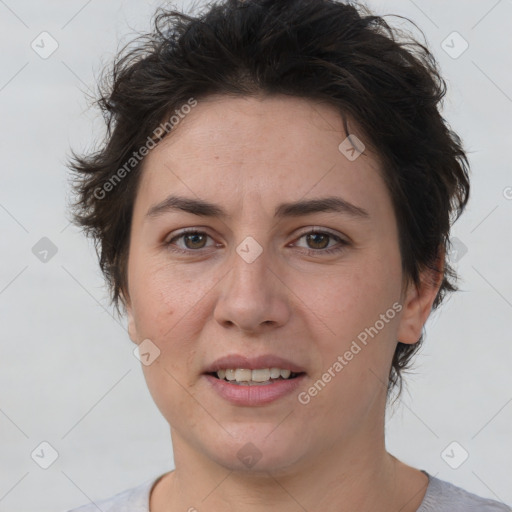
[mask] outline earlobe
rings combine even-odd
[[[127,316],[127,327],[128,333],[130,338],[133,343],[138,344],[138,339],[136,326],[132,309],[130,302],[125,299],[124,294],[120,292],[121,299],[124,303]]]
[[[127,313],[127,317],[128,321],[127,323],[128,333],[131,340],[133,343],[138,344],[137,340],[138,340],[134,318],[131,309],[132,308],[128,306],[126,307]]]
[[[428,268],[424,269],[420,276],[420,282],[417,286],[413,281],[408,284],[403,303],[403,308],[398,331],[397,338],[401,343],[408,344],[414,344],[420,339],[423,327],[431,313],[432,307],[441,286],[444,275],[444,259],[445,253],[444,248],[442,248],[436,261],[436,269]]]

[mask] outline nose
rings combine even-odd
[[[214,314],[215,320],[225,328],[236,328],[244,332],[256,333],[280,327],[286,324],[290,316],[290,291],[286,284],[286,278],[276,264],[272,264],[270,251],[264,250],[252,261],[242,253],[233,252],[232,261],[229,262],[231,268],[218,285],[218,296],[215,307]]]

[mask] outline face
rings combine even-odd
[[[412,343],[417,340],[435,294],[420,295],[413,287],[403,290],[397,226],[390,198],[374,156],[367,150],[355,160],[338,148],[345,138],[340,115],[331,107],[299,98],[230,98],[219,96],[200,101],[167,138],[146,156],[134,209],[129,251],[127,303],[130,338],[136,343],[145,342],[153,362],[142,367],[153,399],[171,427],[174,448],[229,469],[250,469],[244,454],[259,458],[254,470],[297,468],[348,450],[367,450],[382,434],[387,380],[396,342]],[[275,379],[252,386],[225,382],[209,374],[216,369],[245,369],[288,368],[299,375],[292,379]],[[237,378],[266,379],[269,373],[238,371]],[[193,201],[208,202],[209,206],[193,205]],[[293,203],[319,201],[295,207]],[[237,359],[215,362],[231,355]],[[365,142],[355,127],[351,131]]]

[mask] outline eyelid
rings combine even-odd
[[[295,235],[295,238],[300,238],[306,234],[317,233],[323,233],[331,235],[340,239],[348,243],[351,241],[347,236],[335,231],[325,227],[313,225],[314,226],[308,226],[304,228]],[[170,241],[181,236],[195,233],[204,234],[208,236],[213,239],[214,238],[208,231],[210,230],[206,227],[200,226],[194,226],[196,227],[184,228],[172,233],[164,239],[164,244],[170,243]]]
[[[196,232],[201,234],[205,234],[213,238],[211,234],[209,233],[210,229],[205,226],[190,226],[192,227],[187,227],[173,231],[167,234],[164,239],[164,243],[167,243],[173,239],[180,236]]]
[[[332,235],[333,237],[337,237],[348,242],[350,240],[346,236],[338,232],[322,226],[318,226],[314,225],[315,226],[309,226],[300,231],[296,236],[300,237],[306,234],[315,233],[322,233]]]

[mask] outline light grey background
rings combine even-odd
[[[109,62],[119,44],[135,30],[146,29],[158,1],[111,0],[27,1],[0,0],[0,35],[2,46],[0,73],[0,151],[1,157],[0,218],[0,511],[55,512],[112,495],[174,468],[168,426],[153,403],[124,327],[112,317],[93,246],[69,223],[65,205],[70,196],[65,162],[70,146],[79,151],[90,147],[103,131],[101,117],[89,108],[82,92],[93,87],[103,62]],[[512,17],[512,0],[414,0],[377,0],[367,3],[379,14],[393,13],[411,17],[424,32],[450,86],[444,116],[463,139],[472,164],[472,195],[468,209],[452,231],[468,251],[457,264],[463,289],[428,321],[426,341],[401,402],[387,424],[388,449],[403,461],[478,494],[512,504],[512,390],[510,322],[512,310],[512,274],[510,270],[512,247],[512,177],[510,159],[512,103],[512,41],[509,22]],[[60,46],[48,59],[41,58],[30,46],[43,30],[49,32]],[[40,468],[30,455],[44,440],[52,445],[60,457],[47,469]],[[470,456],[458,469],[452,469],[440,454],[455,440]],[[59,251],[44,264],[31,250],[42,237],[48,237]],[[469,48],[455,60],[440,47],[445,39],[455,52],[460,47],[455,30],[469,43]],[[447,453],[453,459],[460,456],[457,448]],[[399,19],[388,18],[392,25],[401,24]]]

